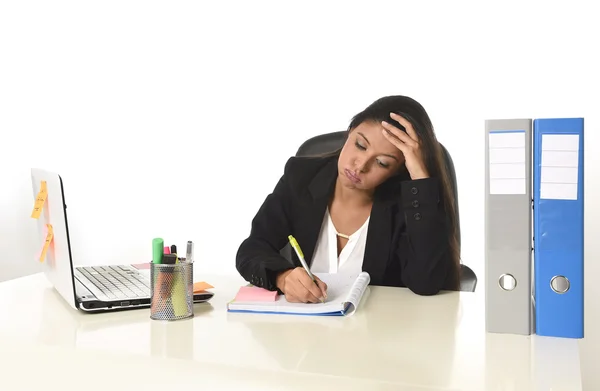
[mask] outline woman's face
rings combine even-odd
[[[404,165],[404,157],[400,150],[390,143],[382,134],[383,127],[377,122],[363,122],[351,131],[338,160],[338,172],[340,181],[345,187],[363,190],[372,190],[392,176]]]

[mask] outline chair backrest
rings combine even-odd
[[[296,156],[310,156],[319,155],[335,151],[342,148],[347,138],[348,132],[344,130],[335,132],[327,133],[315,136],[305,141],[298,149]],[[450,179],[454,198],[454,205],[456,213],[456,229],[459,252],[460,253],[461,242],[460,227],[457,184],[455,169],[452,158],[446,148],[440,143]],[[461,263],[461,277],[460,279],[461,285],[460,289],[464,291],[475,291],[477,280],[475,273],[467,266]]]

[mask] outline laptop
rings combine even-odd
[[[38,235],[40,246],[45,242],[48,224],[52,225],[53,239],[48,249],[42,264],[42,269],[49,281],[60,295],[72,308],[88,312],[96,312],[148,308],[151,302],[150,275],[148,268],[139,268],[132,264],[85,266],[78,266],[74,264],[72,255],[63,182],[59,174],[41,169],[31,168],[31,175],[34,199],[38,196],[43,180],[46,184],[47,197],[37,222]],[[213,292],[194,293],[193,303],[206,302],[213,296]]]

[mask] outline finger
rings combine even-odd
[[[384,128],[386,130],[401,141],[408,145],[412,147],[416,144],[416,140],[414,140],[405,132],[399,129],[393,125],[385,121],[382,121],[382,125]]]
[[[309,302],[316,303],[321,301],[318,297],[322,294],[319,292],[315,296],[305,285],[311,286],[302,282],[303,274],[311,282],[314,287],[314,281],[313,283],[303,269],[302,273],[296,273],[298,274],[291,282],[287,288],[290,295],[292,295],[297,298],[297,302],[302,302],[306,303]]]
[[[327,291],[328,287],[326,283],[325,283],[317,277],[315,275],[315,278],[320,289],[321,289],[322,293],[324,299],[327,299]]]
[[[288,300],[288,301],[292,302],[301,303],[299,302],[305,303],[310,301],[309,293],[298,280],[293,286],[291,286],[286,296],[286,300],[288,295],[292,301]]]
[[[390,117],[395,120],[399,123],[405,128],[407,133],[410,137],[412,139],[416,142],[419,142],[419,138],[415,131],[413,126],[412,125],[407,119],[400,115],[395,113],[390,113]]]
[[[386,128],[382,129],[382,133],[387,140],[396,147],[405,155],[407,155],[409,146],[404,142],[399,139],[392,134],[386,129],[384,129]]]
[[[306,288],[309,291],[315,296],[320,299],[323,295],[322,289],[319,285],[314,282],[319,281],[318,277],[314,276],[315,281],[311,277],[304,268],[300,269],[297,277]]]
[[[285,295],[286,301],[290,302],[291,303],[300,303],[301,301],[298,297],[290,293]]]
[[[321,302],[323,298],[323,293],[320,287],[305,273],[299,280],[306,289],[308,294],[308,298],[312,300],[313,298],[317,300],[313,302]]]
[[[319,303],[323,301],[318,297],[322,296],[320,290],[316,295],[307,288],[303,286],[300,295],[302,301],[306,303]]]

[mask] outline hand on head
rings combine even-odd
[[[295,269],[286,270],[278,275],[276,282],[277,287],[284,293],[285,297],[288,302],[307,303],[318,303],[324,301],[327,296],[327,285],[317,277],[315,275],[316,284],[310,277],[304,268],[300,267],[296,267]]]
[[[425,178],[429,176],[423,160],[422,152],[420,146],[420,141],[411,123],[403,117],[395,113],[390,113],[390,117],[402,125],[407,130],[404,132],[387,122],[383,121],[382,124],[383,128],[382,133],[388,140],[402,152],[405,158],[405,164],[407,169],[413,180]]]

